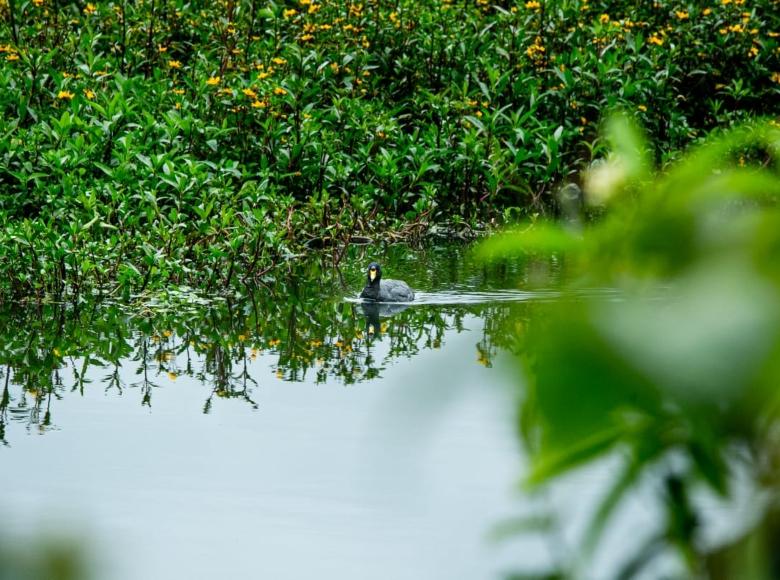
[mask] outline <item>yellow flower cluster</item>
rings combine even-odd
[[[546,50],[542,43],[542,38],[537,36],[532,44],[526,49],[526,53],[529,58],[537,64],[541,63],[544,59]]]
[[[661,46],[665,43],[662,37],[656,33],[653,33],[648,39],[648,43],[658,45],[656,46]]]

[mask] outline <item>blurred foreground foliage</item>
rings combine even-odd
[[[624,499],[649,480],[655,482],[659,502],[666,507],[659,530],[640,530],[636,552],[611,555],[622,563],[615,577],[626,578],[653,571],[664,558],[676,560],[682,578],[780,578],[780,540],[780,290],[780,131],[776,124],[750,124],[715,137],[664,172],[655,172],[643,135],[627,117],[617,115],[607,126],[613,153],[584,178],[586,201],[598,205],[601,218],[583,227],[575,207],[566,225],[539,223],[488,241],[480,250],[487,255],[555,249],[561,253],[573,275],[569,287],[611,286],[620,292],[619,299],[564,298],[531,324],[522,361],[529,383],[520,407],[519,428],[533,459],[527,484],[540,489],[575,469],[600,460],[616,466],[608,488],[581,539],[576,558],[555,563],[550,573],[556,577],[585,577],[601,545],[599,541]],[[725,539],[708,534],[708,514],[701,509],[701,497],[710,495],[727,504],[747,491],[756,499],[730,522]]]

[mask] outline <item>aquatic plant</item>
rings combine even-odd
[[[508,3],[431,1],[258,3],[253,0],[223,3],[174,1],[69,3],[38,1],[0,3],[0,116],[5,119],[0,140],[0,271],[0,299],[67,295],[74,297],[96,290],[127,295],[168,284],[189,284],[213,291],[263,275],[270,267],[304,251],[306,243],[335,248],[335,261],[354,234],[393,230],[405,235],[421,233],[436,221],[454,220],[466,227],[504,215],[550,214],[555,205],[553,190],[605,150],[597,131],[601,112],[616,104],[636,112],[653,136],[653,156],[663,163],[681,147],[712,130],[758,114],[779,114],[778,17],[774,1],[697,3],[680,6],[578,0]]]

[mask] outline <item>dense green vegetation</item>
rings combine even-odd
[[[431,223],[447,220],[462,228],[497,217],[555,212],[553,190],[605,152],[596,130],[603,113],[617,105],[636,114],[652,135],[656,160],[663,164],[682,146],[745,117],[780,113],[780,13],[776,0],[674,3],[561,0],[491,3],[487,1],[293,2],[147,0],[85,3],[60,0],[0,0],[0,117],[0,298],[77,294],[96,288],[134,292],[167,283],[190,283],[213,290],[257,276],[310,241],[341,248],[353,235],[393,230],[398,237],[425,233]]]
[[[606,205],[604,219],[579,230],[544,223],[488,241],[483,252],[504,254],[530,248],[563,251],[575,278],[571,288],[606,285],[620,291],[620,301],[586,299],[562,300],[531,322],[522,363],[530,382],[519,411],[519,429],[534,458],[527,482],[537,488],[582,466],[609,457],[617,460],[614,478],[579,543],[577,558],[559,560],[556,571],[561,577],[582,578],[612,515],[642,482],[653,481],[663,508],[662,529],[641,535],[646,542],[634,553],[621,554],[623,579],[653,566],[658,558],[673,555],[692,578],[778,578],[778,447],[780,360],[780,242],[780,129],[776,123],[741,127],[699,148],[663,174],[656,173],[639,130],[620,118],[611,124],[612,155],[605,164],[593,170],[586,181],[590,200]],[[716,541],[707,534],[710,516],[700,500],[709,493],[728,503],[747,492],[754,501],[731,520],[727,536]]]

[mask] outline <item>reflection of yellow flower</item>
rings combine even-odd
[[[283,372],[281,369],[277,369],[275,375],[277,379],[282,379],[284,376]]]
[[[172,381],[174,381],[176,380],[178,375],[174,372],[168,372],[167,374],[168,378]]]
[[[281,340],[279,339],[272,339],[268,341],[268,345],[272,347],[279,345],[281,342]]]

